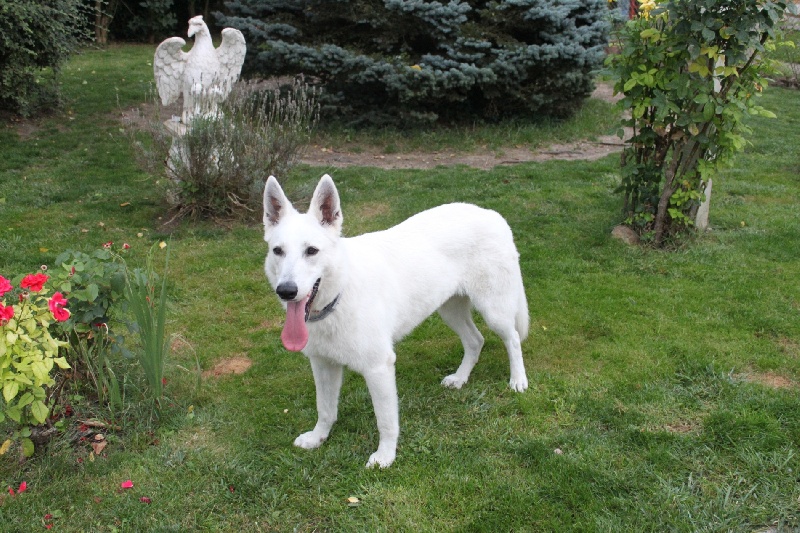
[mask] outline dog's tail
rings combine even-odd
[[[517,311],[515,317],[515,326],[521,342],[527,338],[529,331],[529,313],[525,290],[520,278],[519,285],[519,300],[517,306]]]

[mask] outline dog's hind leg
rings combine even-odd
[[[516,328],[516,312],[508,307],[508,303],[499,297],[494,297],[488,301],[473,300],[476,307],[483,317],[488,327],[500,336],[504,343],[507,350],[510,364],[510,376],[509,385],[511,389],[517,392],[523,392],[529,387],[522,355],[520,335]]]
[[[293,445],[307,449],[318,448],[327,438],[333,425],[336,421],[338,416],[338,403],[343,374],[343,366],[323,358],[309,357],[312,368],[316,389],[316,399],[318,415],[318,420],[313,430],[302,434],[296,438]]]
[[[465,296],[453,296],[437,310],[445,323],[458,334],[464,348],[464,357],[459,367],[454,374],[446,376],[442,381],[443,386],[459,389],[467,382],[472,371],[478,360],[484,341],[483,337],[472,320],[470,300]]]

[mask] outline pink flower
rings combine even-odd
[[[0,325],[7,323],[14,315],[14,311],[13,307],[9,306],[5,306],[2,304],[0,304]]]
[[[122,246],[124,250],[127,250],[131,248],[131,246],[127,243],[123,243],[123,246]]]
[[[67,304],[67,301],[60,292],[56,292],[50,299],[48,303],[51,312],[57,321],[62,322],[68,320],[70,316],[70,312],[64,308]]]
[[[120,487],[123,489],[129,489],[134,487],[134,485],[132,481],[130,480],[126,480],[120,484]]]
[[[2,276],[0,276],[0,297],[1,297],[5,294],[13,289],[13,287],[9,281],[10,280],[8,280]]]
[[[104,242],[103,247],[105,249],[110,249],[113,245],[113,241],[109,241],[105,243]]]
[[[32,292],[37,292],[41,291],[45,283],[49,278],[48,276],[42,273],[38,273],[36,274],[28,275],[23,278],[21,284],[22,288],[28,289]]]

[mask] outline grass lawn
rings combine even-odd
[[[438,382],[461,361],[460,341],[434,316],[397,346],[401,431],[397,462],[388,470],[366,470],[363,465],[377,445],[377,431],[366,385],[360,376],[346,373],[338,421],[327,443],[314,452],[292,447],[293,439],[315,423],[314,385],[307,360],[283,349],[278,338],[283,314],[261,270],[266,248],[259,226],[184,223],[168,237],[159,227],[166,210],[155,180],[136,169],[119,111],[140,104],[152,79],[152,46],[115,46],[75,57],[64,70],[67,110],[50,118],[0,127],[0,276],[32,272],[69,247],[91,252],[106,241],[131,243],[131,261],[141,260],[152,243],[167,239],[171,252],[169,328],[177,335],[167,373],[169,402],[158,423],[151,423],[138,407],[139,370],[129,366],[129,409],[116,417],[104,455],[93,457],[88,446],[63,435],[22,466],[9,456],[0,457],[0,530],[34,532],[50,522],[60,531],[719,531],[793,530],[800,526],[800,194],[800,94],[769,88],[762,102],[780,118],[753,120],[752,146],[715,179],[710,232],[671,252],[626,247],[608,236],[620,213],[618,156],[597,161],[532,163],[486,171],[463,167],[413,170],[295,168],[287,190],[309,191],[324,171],[332,174],[342,195],[346,235],[385,228],[427,207],[451,201],[472,202],[504,214],[515,233],[531,311],[531,334],[523,346],[531,388],[522,395],[508,391],[508,360],[500,340],[482,327],[487,340],[481,361],[463,390],[445,390]],[[249,358],[253,365],[243,374],[204,377],[199,388],[193,387],[196,361],[205,371],[229,357]],[[75,400],[74,424],[88,416],[111,417]],[[536,126],[515,125],[517,140],[541,138]],[[564,124],[570,135],[597,135],[590,125]],[[13,498],[4,489],[26,481],[28,490]],[[489,145],[504,133],[477,128]],[[135,487],[123,490],[119,483],[131,479]]]

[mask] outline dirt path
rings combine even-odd
[[[467,153],[433,152],[428,153],[420,152],[387,155],[382,153],[375,148],[365,149],[360,145],[358,152],[341,149],[334,150],[316,145],[309,147],[300,162],[315,166],[339,168],[353,166],[363,166],[390,169],[428,169],[442,165],[446,166],[463,165],[488,170],[500,165],[510,165],[523,162],[557,160],[595,160],[620,151],[623,147],[622,140],[613,135],[599,137],[591,142],[587,140],[563,144],[553,144],[543,149],[533,150],[515,147],[505,148],[500,151],[480,150]],[[600,84],[590,97],[611,101],[616,101],[609,84]]]

